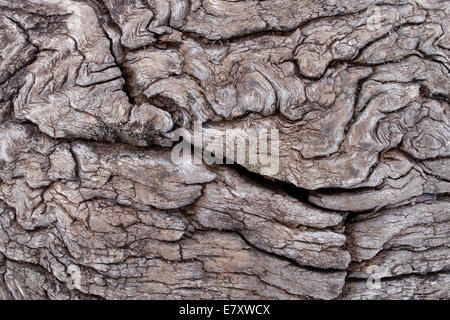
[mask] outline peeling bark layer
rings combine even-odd
[[[278,0],[268,1],[185,0],[0,0],[0,299],[450,299],[450,241],[450,80],[450,2],[437,0],[355,1]],[[251,133],[263,134],[275,128],[279,135],[279,163],[276,172],[263,171],[262,164],[249,161],[264,156],[262,148],[245,147]],[[216,164],[190,159],[174,163],[172,155],[180,131],[191,148],[216,155]],[[236,153],[242,151],[248,156],[227,164],[229,154],[216,154],[225,142],[216,138],[227,133],[236,138]]]

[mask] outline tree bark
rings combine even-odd
[[[450,2],[437,0],[355,1],[279,0],[267,1],[213,0],[0,0],[0,299],[450,299],[450,116]],[[267,171],[268,163],[250,161],[264,157],[263,149],[245,145],[252,133],[265,134],[275,130],[279,141],[275,171]],[[189,149],[215,155],[212,163],[190,159],[174,162],[173,153],[180,131]],[[237,139],[232,158],[241,151],[247,156],[227,164],[230,155],[216,152],[228,143],[216,137],[229,135]]]

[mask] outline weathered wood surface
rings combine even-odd
[[[210,0],[0,0],[0,299],[200,299],[236,298],[273,299],[450,299],[450,142],[450,2],[442,0],[351,1],[337,0],[272,0],[268,1]],[[216,133],[279,130],[279,171],[262,175],[259,166],[240,160],[237,165],[185,162],[179,165],[170,160],[176,129],[184,128],[187,140],[194,133],[196,120],[203,124],[201,135],[213,148]],[[380,277],[379,288],[369,284]]]

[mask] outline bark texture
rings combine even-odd
[[[450,299],[450,19],[450,1],[440,0],[260,0],[0,0],[0,299]],[[279,170],[271,175],[246,159],[237,159],[237,164],[174,163],[171,159],[175,132],[183,128],[186,140],[197,148],[194,122],[202,122],[201,135],[209,152],[223,143],[214,138],[219,134],[234,132],[239,143],[250,129],[258,133],[279,129]],[[261,149],[244,151],[260,156]]]

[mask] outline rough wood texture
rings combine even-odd
[[[0,0],[0,299],[216,299],[220,298],[289,299],[450,299],[450,74],[450,1],[440,0],[353,1],[335,0],[30,0],[24,1]],[[237,164],[175,163],[170,157],[179,128],[193,147],[212,152],[224,144],[216,136],[231,132],[242,144],[251,132],[262,133],[275,128],[279,133],[279,170],[269,174],[247,159],[237,159]],[[203,123],[199,134],[209,145],[198,145],[195,136],[197,122]],[[261,149],[246,149],[250,156],[261,156]],[[379,288],[369,285],[379,278]]]

